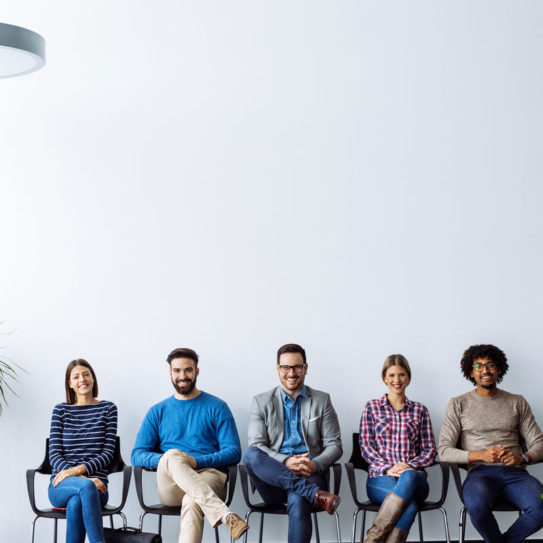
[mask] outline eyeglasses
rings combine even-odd
[[[305,364],[298,364],[296,365],[278,365],[279,369],[281,373],[285,374],[289,373],[290,370],[294,371],[294,373],[302,373],[304,366],[305,368]]]
[[[482,372],[484,367],[488,370],[493,370],[497,367],[496,363],[492,362],[487,362],[486,364],[478,363],[473,364],[473,370],[477,372]]]

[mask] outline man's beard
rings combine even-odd
[[[177,393],[181,395],[189,395],[194,389],[196,385],[196,379],[192,380],[185,380],[185,382],[179,382],[179,384],[172,380],[172,383]]]
[[[496,383],[494,382],[495,383],[481,385],[481,387],[487,390],[492,390],[496,388]]]

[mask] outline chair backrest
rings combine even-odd
[[[352,433],[352,453],[349,462],[353,464],[354,468],[363,470],[367,472],[369,468],[368,462],[362,457],[359,442],[359,433]]]
[[[113,458],[108,470],[109,474],[113,473],[122,472],[126,464],[122,458],[121,454],[120,445],[120,437],[116,435],[115,448]]]
[[[49,460],[49,438],[47,438],[45,444],[45,455],[43,460],[39,467],[38,467],[36,471],[43,474],[47,475],[51,475],[52,473],[52,467]]]
[[[120,440],[119,436],[116,436],[114,455],[111,463],[107,471],[108,474],[113,473],[122,472],[125,466],[126,465],[121,456],[120,447]],[[49,460],[49,438],[47,438],[45,445],[45,455],[43,460],[41,464],[36,471],[42,474],[51,475],[53,470]]]

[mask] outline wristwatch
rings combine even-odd
[[[527,466],[529,462],[529,460],[527,456],[523,451],[521,454],[523,460],[522,465]]]

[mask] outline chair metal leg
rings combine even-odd
[[[447,514],[444,508],[440,507],[439,509],[441,512],[443,516],[444,524],[446,539],[447,543],[450,543],[450,536],[449,531]]]
[[[315,513],[312,514],[313,518],[314,529],[315,531],[316,543],[320,543],[320,537],[318,525],[317,514]]]
[[[340,527],[339,516],[337,512],[337,510],[334,514],[336,524],[337,540],[338,543],[341,543],[341,536]]]
[[[158,527],[158,531],[159,535],[161,535],[162,523],[162,515],[159,515]]]
[[[214,529],[215,537],[215,541],[216,543],[220,543],[219,535],[218,526],[215,526]]]
[[[110,521],[110,525],[111,529],[114,529],[113,516],[114,515],[109,515]]]
[[[245,521],[248,525],[249,523],[249,518],[251,515],[253,511],[248,511],[246,515],[245,516]],[[248,530],[244,533],[243,537],[244,537],[243,543],[247,543],[248,535]]]
[[[351,543],[355,543],[356,533],[357,518],[359,513],[360,513],[360,509],[358,509],[354,512],[353,517],[353,521],[352,534]]]
[[[147,515],[147,512],[143,511],[140,515],[139,520],[139,530],[142,531],[144,517]]]
[[[125,514],[122,511],[117,514],[120,516],[121,516],[123,523],[123,528],[126,528],[127,526],[127,519]],[[113,523],[112,526],[113,528]]]
[[[58,519],[55,518],[54,521],[54,543],[57,543],[58,524]]]
[[[32,522],[31,535],[31,543],[34,543],[35,529],[35,524],[39,517],[37,515]]]
[[[420,543],[424,543],[423,535],[422,520],[421,516],[421,512],[419,510],[418,514],[418,518],[419,534]]]
[[[366,520],[366,515],[367,511],[365,510],[364,509],[363,516],[363,520],[361,533],[361,537],[360,539],[361,543],[362,543],[364,539]]]
[[[459,525],[459,543],[464,543],[465,535],[466,514],[466,510],[464,506],[461,510],[460,514]]]
[[[261,513],[260,524],[259,534],[259,538],[258,542],[261,543],[262,543],[263,533],[264,517],[264,513]]]

